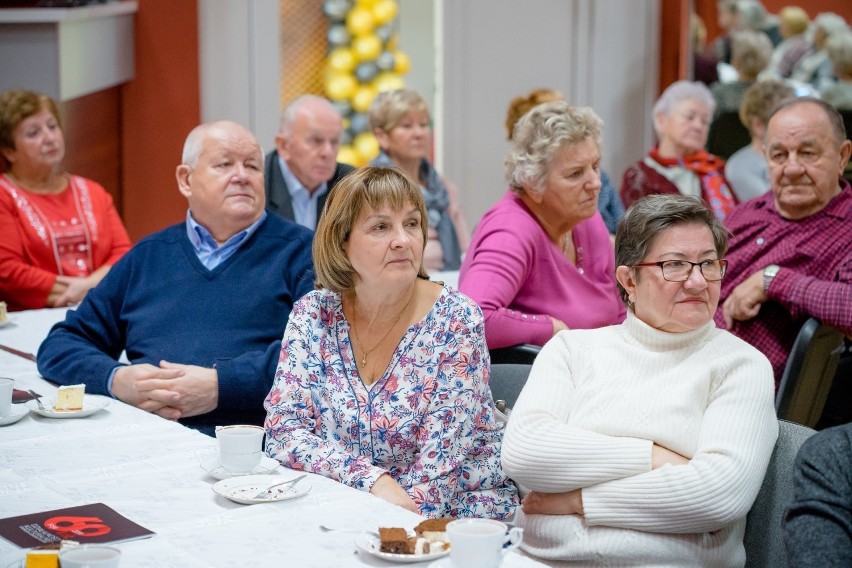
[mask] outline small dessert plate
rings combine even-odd
[[[233,472],[228,470],[220,464],[218,457],[208,458],[200,463],[200,467],[206,471],[210,476],[218,480],[222,480],[240,476],[255,475],[261,475],[274,473],[278,469],[279,463],[274,459],[267,456],[263,456],[259,465],[249,472]]]
[[[380,540],[374,535],[364,533],[357,536],[354,541],[355,546],[361,551],[391,562],[402,563],[416,563],[434,560],[445,556],[449,554],[449,549],[434,553],[426,554],[407,554],[382,552],[380,549]]]
[[[256,497],[258,493],[273,485],[293,479],[295,475],[284,476],[280,475],[247,475],[228,478],[215,483],[212,488],[214,492],[232,501],[242,504],[252,504],[267,503],[288,500],[303,496],[311,490],[311,483],[306,479],[293,484],[273,489],[270,495],[260,498]]]
[[[28,413],[28,409],[26,407],[22,407],[22,405],[12,405],[12,407],[9,415],[4,416],[0,416],[0,426],[4,426],[16,423],[21,419]]]
[[[110,402],[108,398],[100,396],[88,395],[84,395],[83,408],[77,411],[57,411],[54,409],[55,399],[43,397],[40,399],[44,407],[43,409],[38,406],[37,400],[30,400],[26,402],[26,406],[30,411],[43,417],[60,419],[73,418],[83,418],[92,415],[108,406]]]

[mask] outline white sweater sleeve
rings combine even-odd
[[[567,424],[574,388],[574,373],[583,373],[582,362],[572,358],[565,341],[569,334],[561,333],[543,347],[536,360],[508,423],[501,452],[501,463],[508,476],[520,484],[532,490],[552,493],[563,492],[647,472],[651,469],[652,442],[644,439],[604,435]]]
[[[777,421],[772,403],[774,382],[769,362],[757,352],[740,350],[730,342],[724,342],[729,349],[741,351],[729,360],[712,386],[695,453],[687,465],[667,465],[651,471],[585,488],[582,493],[585,519],[589,525],[601,525],[666,533],[692,533],[714,531],[746,515],[758,493],[777,435]]]

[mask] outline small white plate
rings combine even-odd
[[[267,456],[263,456],[259,465],[255,467],[252,471],[243,473],[230,471],[220,464],[218,457],[209,458],[199,464],[205,471],[212,477],[218,480],[222,480],[240,476],[270,474],[274,472],[278,469],[279,463],[274,459]]]
[[[440,552],[420,555],[410,554],[389,553],[380,551],[380,542],[378,538],[372,535],[364,533],[357,536],[354,543],[357,548],[362,551],[377,557],[391,562],[404,563],[412,563],[423,562],[437,559],[445,556],[449,553],[449,549]]]
[[[13,404],[11,408],[10,414],[5,416],[0,416],[0,426],[9,425],[15,423],[25,416],[28,412],[28,408],[23,404]]]
[[[281,501],[297,498],[307,494],[311,489],[311,483],[307,480],[298,481],[294,485],[281,487],[273,489],[271,496],[258,499],[254,496],[271,486],[294,478],[298,472],[293,472],[293,474],[285,476],[279,475],[251,475],[234,477],[222,480],[213,485],[212,489],[215,493],[235,502],[243,504],[254,504]]]
[[[54,411],[55,399],[42,397],[40,400],[44,406],[43,410],[39,408],[36,400],[29,400],[26,404],[29,410],[34,413],[44,417],[61,419],[72,418],[82,418],[87,417],[101,410],[110,404],[110,400],[106,397],[90,395],[84,395],[83,406],[82,410],[76,411]]]

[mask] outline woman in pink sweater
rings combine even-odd
[[[625,309],[619,299],[614,276],[614,253],[607,229],[596,207],[600,188],[600,146],[602,135],[602,122],[591,109],[571,106],[562,100],[537,106],[521,118],[514,130],[510,152],[506,159],[506,177],[511,189],[483,217],[478,224],[460,271],[459,289],[478,303],[484,314],[487,345],[491,349],[525,343],[542,345],[559,330],[570,328],[595,328],[619,323],[625,318]]]

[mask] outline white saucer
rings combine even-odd
[[[30,411],[41,416],[49,418],[65,419],[70,418],[84,418],[96,413],[109,405],[110,399],[102,396],[90,395],[84,395],[83,406],[82,410],[76,411],[54,411],[55,399],[43,397],[40,399],[45,409],[40,409],[36,400],[34,399],[27,401],[26,405]]]
[[[243,504],[255,504],[282,501],[300,497],[308,493],[311,489],[311,483],[307,480],[301,480],[292,485],[273,489],[271,495],[260,498],[254,498],[258,493],[273,485],[284,482],[301,474],[297,472],[291,472],[287,475],[252,475],[233,477],[222,480],[213,485],[212,490],[222,496],[235,502]]]
[[[11,408],[10,414],[5,416],[0,416],[0,426],[9,425],[15,423],[25,416],[28,412],[28,408],[23,404],[13,404]]]
[[[445,550],[437,553],[417,555],[413,554],[389,553],[380,551],[380,541],[376,536],[366,533],[358,535],[355,539],[354,544],[359,550],[387,561],[399,563],[417,563],[437,559],[445,556],[449,554],[449,550]]]
[[[217,456],[205,460],[200,463],[200,467],[206,471],[210,476],[218,480],[230,479],[236,477],[252,475],[266,475],[276,473],[280,464],[274,459],[264,455],[261,460],[260,464],[251,471],[247,472],[231,472],[221,465]]]

